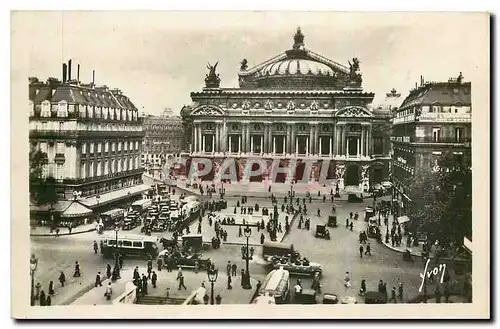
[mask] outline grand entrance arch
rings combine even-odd
[[[346,168],[344,185],[346,186],[359,185],[360,183],[360,170],[359,165],[355,164],[349,164]]]

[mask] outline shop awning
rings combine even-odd
[[[61,213],[61,218],[65,218],[86,217],[92,215],[92,210],[81,204],[77,201],[72,201],[70,205]]]
[[[401,216],[397,218],[399,224],[402,224],[410,221],[410,218],[409,217],[405,215],[406,216]]]
[[[94,207],[99,204],[99,205],[103,205],[112,202],[127,198],[147,191],[152,189],[152,187],[144,184],[140,184],[142,185],[137,185],[106,193],[99,195],[99,199],[95,196],[79,200],[82,204],[88,207]]]

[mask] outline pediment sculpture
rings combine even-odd
[[[223,114],[222,111],[215,107],[211,106],[201,106],[193,112],[193,115],[198,116],[219,116]]]
[[[357,107],[353,106],[351,107],[347,107],[342,109],[338,112],[337,116],[342,117],[370,117],[370,114],[367,113],[367,110],[362,108],[363,107]]]

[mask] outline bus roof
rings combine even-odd
[[[268,241],[264,243],[263,247],[279,248],[284,249],[288,249],[292,250],[293,249],[293,245],[291,244],[275,242],[271,241]]]
[[[157,237],[153,236],[146,236],[130,234],[120,234],[119,232],[118,236],[118,240],[125,240],[138,241],[153,242],[157,242]],[[116,236],[111,234],[112,235],[108,234],[106,235],[102,235],[101,238],[103,240],[116,240]]]
[[[265,279],[262,285],[262,290],[265,291],[271,291],[282,290],[289,279],[289,271],[288,271],[281,268],[271,271]]]
[[[120,213],[125,212],[125,210],[120,208],[115,208],[117,209],[114,209],[107,211],[103,213],[101,213],[101,217],[103,215],[107,216],[105,215],[112,215]]]

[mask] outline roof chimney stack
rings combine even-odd
[[[77,84],[81,83],[80,82],[79,76],[80,74],[80,64],[78,64],[77,67]]]
[[[92,84],[95,85],[95,70],[93,70],[92,73]]]
[[[66,83],[67,79],[67,65],[68,64],[64,63],[62,65],[62,82],[65,83]]]
[[[72,62],[71,58],[68,62],[68,81],[71,81],[72,66]]]

